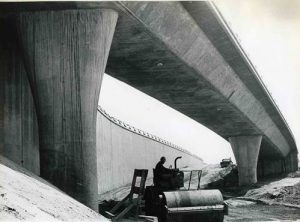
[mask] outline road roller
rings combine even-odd
[[[220,191],[216,189],[210,190],[201,190],[200,187],[201,170],[183,170],[179,171],[177,168],[176,161],[182,157],[177,157],[174,164],[175,168],[173,177],[174,181],[166,186],[166,182],[159,179],[156,174],[153,168],[153,186],[147,186],[144,194],[145,204],[145,213],[149,216],[156,216],[160,222],[183,222],[206,221],[204,222],[214,221],[218,222],[224,220],[224,215],[228,214],[228,206],[223,202],[223,197]],[[193,189],[190,188],[193,173],[197,172],[198,178],[198,183],[197,188]],[[184,187],[184,174],[189,172],[190,174],[189,178],[185,182],[188,182],[188,188]]]

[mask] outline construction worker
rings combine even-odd
[[[155,170],[155,174],[156,180],[158,183],[157,185],[166,187],[167,188],[172,188],[176,186],[175,176],[178,171],[178,169],[169,169],[164,167],[163,165],[166,161],[166,159],[163,155],[160,159],[160,160],[156,165]]]

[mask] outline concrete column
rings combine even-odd
[[[298,170],[298,162],[299,162],[298,158],[298,154],[295,150],[293,153],[292,151],[293,165],[293,172]]]
[[[0,103],[0,154],[6,157],[25,168],[38,175],[40,174],[39,148],[37,119],[33,99],[20,52],[17,46],[17,34],[15,29],[11,29],[14,25],[13,21],[9,19],[0,19]]]
[[[287,170],[287,173],[293,172],[297,170],[298,168],[298,155],[297,157],[298,153],[294,151],[292,152],[290,152],[285,158],[285,162]]]
[[[49,181],[79,201],[96,210],[97,186],[96,141],[96,116],[98,99],[102,80],[118,15],[115,11],[108,9],[98,9],[84,10],[47,11],[41,12],[28,12],[20,14],[18,21],[18,27],[20,38],[20,44],[23,50],[25,64],[34,99],[38,117],[40,146],[40,158],[41,176]]]
[[[262,138],[261,134],[257,136],[245,136],[231,137],[230,136],[229,141],[233,150],[237,163],[238,167],[239,181],[239,185],[248,185],[253,184],[257,182],[257,162]]]

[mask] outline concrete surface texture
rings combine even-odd
[[[38,126],[37,122],[35,109],[31,92],[22,59],[16,43],[16,33],[11,29],[12,23],[4,19],[0,21],[0,33],[6,33],[0,35],[0,154],[12,160],[16,163],[25,168],[38,175],[40,174],[39,153]]]
[[[202,169],[204,165],[203,160],[193,155],[187,151],[166,143],[156,137],[152,139],[143,132],[132,127],[124,128],[124,123],[120,123],[120,121],[113,121],[113,119],[107,115],[103,115],[103,111],[97,115],[97,139],[98,189],[99,197],[104,193],[131,183],[133,175],[134,169],[148,169],[148,178],[153,177],[153,170],[160,159],[161,156],[165,156],[167,160],[164,167],[169,167],[171,164],[174,169],[174,161],[176,157],[181,156],[183,157],[177,161],[177,167],[180,168],[188,166],[189,168]]]
[[[243,185],[254,184],[257,182],[257,162],[262,138],[261,134],[256,136],[246,136],[230,137],[229,140],[231,145],[237,162],[239,177],[239,185]]]
[[[97,191],[96,134],[96,117],[98,96],[104,71],[159,100],[206,126],[227,140],[233,137],[262,135],[258,156],[258,166],[263,168],[263,175],[271,166],[274,173],[289,172],[297,169],[297,150],[293,136],[280,112],[260,80],[256,75],[255,70],[217,15],[206,2],[181,3],[177,2],[72,2],[68,3],[2,3],[0,9],[1,24],[7,19],[12,23],[0,28],[4,30],[1,39],[1,73],[1,94],[1,128],[5,133],[1,134],[1,150],[14,158],[16,162],[24,162],[29,149],[36,149],[37,139],[34,135],[36,130],[32,101],[24,79],[18,83],[25,76],[19,56],[23,55],[37,115],[39,130],[40,167],[41,175],[76,198],[92,207],[96,200],[93,194]],[[112,140],[113,146],[132,148],[130,140],[121,132],[122,137]],[[134,150],[122,153],[129,167],[133,167],[134,160],[129,163]],[[34,156],[34,163],[31,167],[27,160],[28,167],[38,172],[36,164],[37,156]],[[256,139],[244,149],[257,148]],[[19,33],[9,34],[16,24]],[[242,152],[244,158],[251,162],[251,157]],[[113,134],[110,129],[102,128],[103,132]],[[23,52],[18,52],[17,38]],[[142,140],[136,138],[136,144],[143,144]],[[118,13],[108,9],[98,8],[114,8]],[[116,158],[121,158],[116,154],[109,154]],[[277,164],[271,164],[274,159]],[[102,167],[106,168],[107,161]],[[152,152],[152,147],[147,150]],[[153,161],[156,157],[149,158]]]
[[[96,10],[71,10],[21,13],[17,20],[20,37],[20,43],[24,53],[24,57],[28,76],[36,106],[39,127],[41,176],[60,188],[78,200],[97,210],[95,196],[97,189],[96,138],[96,115],[102,76],[104,72],[118,14],[112,10]]]

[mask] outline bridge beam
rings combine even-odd
[[[40,148],[40,162],[41,176],[55,185],[79,201],[96,210],[97,184],[96,139],[96,117],[99,94],[102,80],[118,15],[115,11],[108,9],[95,9],[91,10],[73,10],[29,12],[21,13],[17,21],[18,28],[20,35],[20,44],[23,51],[26,68],[33,95],[38,117]]]
[[[229,141],[233,150],[237,163],[238,167],[239,183],[240,186],[253,184],[257,182],[257,165],[260,148],[262,138],[261,134],[256,136],[243,136],[231,137],[230,136]]]

